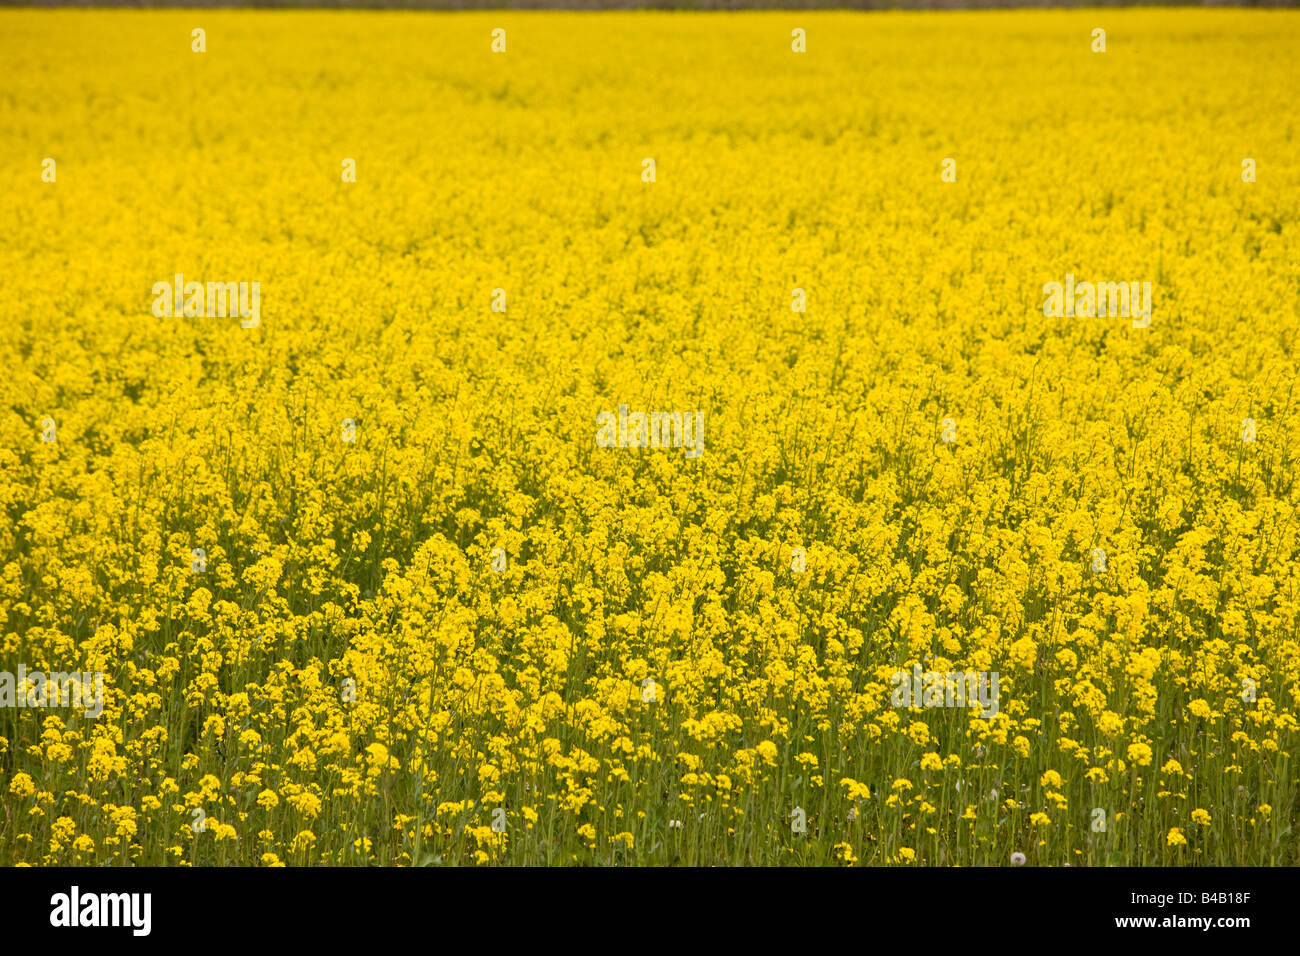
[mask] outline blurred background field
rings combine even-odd
[[[252,8],[480,10],[679,10],[683,11],[836,9],[845,10],[947,10],[972,9],[1151,7],[1176,6],[1295,7],[1295,0],[1238,0],[1234,2],[1171,0],[1145,0],[1137,4],[1129,0],[133,0],[44,0],[40,2],[0,0],[0,6],[51,7]]]

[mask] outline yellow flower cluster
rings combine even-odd
[[[806,12],[733,16],[9,11],[0,12],[5,84],[0,311],[0,670],[103,674],[103,710],[0,703],[0,863],[77,865],[788,864],[1299,864],[1294,766],[1300,704],[1296,306],[1300,177],[1292,138],[1300,16],[1288,11],[1131,11],[877,16]],[[597,444],[597,418],[621,409],[701,417],[699,453]],[[1066,280],[1151,283],[1150,325],[1111,315],[1048,314],[1043,289]],[[205,283],[259,283],[260,318],[153,313],[154,287],[179,276]],[[989,708],[892,694],[913,673],[998,676]]]

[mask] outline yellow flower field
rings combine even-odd
[[[1300,744],[1300,616],[1297,334],[1300,330],[1299,14],[1288,11],[1193,10],[882,14],[602,14],[0,10],[0,364],[0,863],[42,865],[512,864],[1011,865],[1298,865],[1295,751]],[[896,699],[899,673],[997,675],[992,707]],[[1149,284],[1147,318],[1051,307],[1051,285],[1081,283]],[[599,434],[621,409],[695,421],[694,446],[635,448]],[[102,674],[101,714],[46,693],[19,672]],[[209,284],[231,284],[229,308],[214,315]]]

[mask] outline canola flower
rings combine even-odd
[[[7,865],[1024,865],[1196,864],[1299,864],[1293,752],[1298,734],[1296,355],[1300,179],[1290,135],[1300,17],[1288,11],[1131,11],[877,16],[805,12],[709,16],[0,10],[3,80],[0,384],[0,671],[104,673],[104,711],[0,706],[0,860]],[[1068,275],[1152,283],[1150,326],[1111,316],[1044,315],[1042,287]],[[701,414],[703,453],[598,445],[596,416],[621,407]],[[258,324],[229,313],[154,315],[154,285],[177,276],[259,284]],[[998,709],[891,704],[891,676],[913,672],[998,674]],[[1096,20],[1109,31],[1106,53],[1089,49]]]

